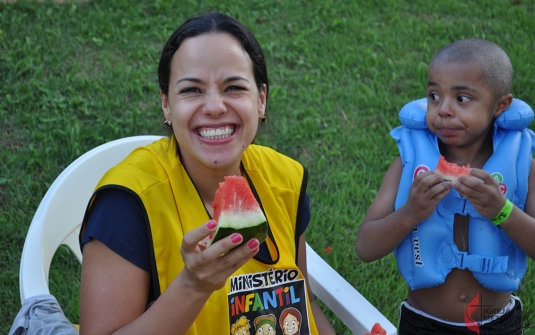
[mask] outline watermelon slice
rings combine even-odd
[[[470,166],[468,165],[460,166],[454,163],[448,162],[442,155],[439,159],[437,166],[435,170],[437,172],[444,176],[444,181],[452,181],[462,175],[470,175]]]
[[[245,178],[241,176],[226,176],[224,182],[219,183],[215,198],[212,204],[214,214],[213,219],[217,221],[218,225],[216,231],[210,235],[208,246],[234,233],[240,233],[243,238],[242,244],[253,238],[257,238],[261,244],[266,238],[268,228],[267,221]]]
[[[386,330],[382,328],[382,327],[379,323],[375,323],[373,327],[372,328],[370,333],[366,333],[365,335],[385,335],[387,334]]]

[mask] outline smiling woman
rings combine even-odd
[[[308,173],[301,164],[269,148],[252,144],[259,126],[266,118],[269,85],[264,57],[259,44],[249,30],[232,17],[219,13],[209,13],[190,19],[175,31],[163,48],[158,71],[164,122],[171,131],[170,136],[134,151],[122,162],[107,172],[97,187],[83,222],[80,239],[84,256],[82,267],[80,329],[82,334],[221,334],[238,328],[249,334],[249,328],[264,324],[255,320],[269,314],[279,318],[290,307],[300,315],[300,330],[307,334],[334,334],[331,326],[315,302],[307,280],[305,238],[304,232],[310,219],[309,201],[306,192]],[[248,242],[238,232],[207,246],[208,237],[218,229],[212,205],[219,183],[233,175],[244,176],[267,219],[268,235],[264,242],[252,237]]]
[[[192,39],[185,40],[172,58],[170,80],[172,92],[161,93],[164,117],[171,122],[176,140],[180,145],[182,158],[191,174],[204,174],[207,169],[221,169],[224,175],[240,175],[240,159],[244,149],[254,140],[258,126],[259,120],[264,117],[267,92],[265,83],[256,84],[248,54],[234,37],[224,32],[214,34],[205,34]],[[210,188],[208,198],[214,195]]]

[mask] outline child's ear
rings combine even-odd
[[[494,117],[496,118],[501,115],[504,111],[508,109],[512,102],[513,98],[512,94],[509,93],[501,97],[496,101],[494,113]]]

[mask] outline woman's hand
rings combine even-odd
[[[209,247],[206,247],[206,239],[210,234],[215,232],[217,225],[216,220],[210,220],[205,224],[185,234],[180,251],[185,265],[183,270],[183,274],[186,285],[195,290],[207,292],[212,292],[221,288],[225,285],[229,276],[253,257],[258,252],[259,242],[257,239],[252,239],[237,248],[244,238],[238,233],[229,236],[213,244]]]

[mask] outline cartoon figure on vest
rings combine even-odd
[[[522,306],[519,298],[512,294],[518,287],[527,269],[527,257],[535,257],[535,191],[534,161],[532,157],[535,143],[533,132],[527,128],[533,120],[533,110],[525,103],[511,95],[513,68],[508,55],[496,44],[488,40],[471,38],[452,43],[444,47],[433,56],[428,67],[427,98],[410,102],[400,110],[401,125],[390,132],[400,152],[387,171],[376,197],[369,208],[357,233],[356,250],[362,261],[372,262],[393,252],[397,260],[398,268],[409,286],[407,298],[401,305],[398,334],[522,334]],[[467,173],[448,180],[435,169],[441,155],[449,163],[470,167]]]
[[[270,315],[264,315],[256,317],[254,321],[255,331],[256,335],[276,335],[276,317],[272,314],[268,314]]]
[[[300,335],[301,319],[302,319],[301,314],[298,310],[292,307],[290,307],[283,310],[279,318],[279,322],[284,335]]]

